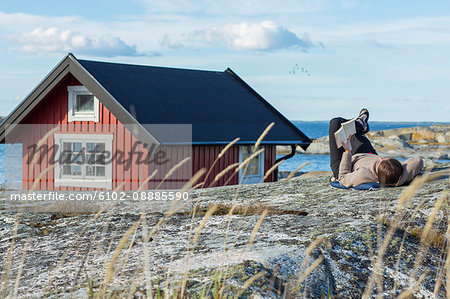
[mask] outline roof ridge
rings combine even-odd
[[[101,61],[93,60],[81,59],[77,59],[80,63],[85,62],[90,63],[107,64],[119,66],[140,67],[145,68],[166,69],[174,70],[187,71],[199,72],[218,73],[225,73],[225,71],[206,70],[200,69],[187,68],[179,67],[175,67],[159,66],[155,65],[137,64],[126,63],[116,62]]]

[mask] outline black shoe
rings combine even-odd
[[[357,119],[358,122],[359,120],[362,125],[363,129],[363,133],[366,134],[370,129],[368,122],[369,118],[369,113],[368,109],[365,108],[361,109],[361,110]]]

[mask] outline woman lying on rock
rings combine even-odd
[[[370,141],[365,135],[369,130],[368,120],[369,118],[369,113],[367,109],[362,109],[359,116],[355,121],[356,133],[349,138],[346,142],[342,142],[343,146],[338,148],[336,142],[334,133],[341,127],[341,124],[348,121],[348,119],[340,118],[334,118],[330,121],[329,130],[330,164],[334,178],[331,180],[338,180],[340,184],[346,187],[355,187],[364,183],[374,183],[378,182],[382,187],[389,186],[401,186],[410,182],[422,170],[423,162],[420,158],[411,158],[403,162],[390,158],[385,158],[378,156]]]

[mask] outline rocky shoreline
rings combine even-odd
[[[379,155],[397,157],[420,157],[424,159],[435,160],[450,160],[450,125],[436,125],[436,126],[404,128],[379,131],[370,131],[367,135]],[[329,154],[328,136],[324,136],[313,141],[306,151],[297,146],[297,154]],[[286,154],[290,153],[290,147],[282,146],[277,146],[277,154]]]
[[[426,298],[444,298],[449,292],[448,271],[446,279],[445,269],[448,246],[449,201],[448,195],[450,163],[440,163],[433,169],[436,178],[420,181],[420,186],[415,186],[383,189],[379,191],[353,191],[336,189],[329,187],[329,176],[311,174],[273,183],[222,187],[190,191],[188,202],[182,202],[181,208],[169,216],[164,216],[172,202],[142,202],[124,201],[110,206],[101,213],[95,214],[106,207],[105,203],[91,203],[87,211],[81,212],[81,202],[61,207],[59,212],[33,214],[31,202],[22,205],[27,208],[20,213],[14,212],[6,200],[0,201],[0,267],[3,279],[8,271],[6,294],[32,298],[91,297],[101,294],[103,285],[108,281],[106,295],[113,297],[147,297],[161,295],[177,296],[183,290],[184,297],[197,298],[204,296],[214,297],[219,293],[225,297],[262,298],[318,297],[351,298],[361,297],[373,272],[379,271],[373,290],[386,298],[394,297],[413,287],[414,296]],[[374,261],[385,238],[389,238],[382,267],[378,270]],[[144,243],[144,237],[155,228],[149,243]],[[399,211],[399,198],[406,199]],[[426,225],[431,214],[434,218],[430,226]],[[21,273],[20,283],[16,283],[17,273]],[[389,233],[394,222],[397,229]],[[422,238],[426,227],[427,238]]]

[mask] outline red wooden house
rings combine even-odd
[[[121,64],[76,59],[71,53],[64,58],[0,125],[0,142],[23,144],[22,189],[79,191],[92,190],[128,190],[162,188],[179,188],[202,168],[210,169],[214,165],[207,177],[203,174],[204,187],[210,186],[219,173],[232,164],[241,162],[253,153],[252,146],[268,125],[274,121],[274,125],[259,146],[265,150],[252,159],[246,168],[236,171],[232,168],[214,182],[214,186],[243,183],[261,182],[266,171],[276,163],[276,145],[299,145],[305,148],[312,142],[289,121],[232,71],[217,72]],[[214,163],[221,151],[236,137],[240,138],[223,156]],[[277,180],[272,173],[265,181]],[[125,163],[128,156],[133,158],[130,163]],[[43,156],[41,149],[48,150]],[[142,155],[139,162],[138,153]]]

